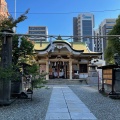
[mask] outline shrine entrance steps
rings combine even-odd
[[[83,78],[84,79],[71,79],[73,80],[67,79],[63,79],[59,78],[61,79],[51,79],[47,80],[47,85],[83,85],[81,84],[86,85],[87,84],[87,80]]]

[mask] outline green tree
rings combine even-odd
[[[13,36],[13,40],[12,42],[13,48],[12,53],[13,53],[12,57],[13,55],[12,60],[14,65],[17,65],[18,61],[19,58],[22,57],[24,58],[26,55],[32,55],[34,46],[32,42],[27,39],[29,38],[24,36],[22,37],[21,38],[21,45],[19,49],[18,44],[19,40],[18,42],[19,38],[19,36],[15,35]],[[17,24],[25,20],[26,18],[27,20],[27,16],[26,15],[29,11],[29,9],[27,10],[15,20],[14,19],[11,15],[7,18],[2,19],[0,22],[0,31],[5,30],[13,30],[14,27],[17,27]],[[2,41],[1,43],[2,38],[0,36],[0,45],[1,46],[2,46]],[[1,47],[0,47],[0,51],[1,49]]]
[[[35,58],[32,56],[34,56],[33,52],[34,44],[27,38],[29,37],[24,36],[20,38],[21,40],[21,44],[19,48],[18,46],[19,42],[19,36],[15,35],[13,38],[13,53],[12,51],[13,55],[13,62],[15,65],[19,63],[20,62],[19,59],[25,59],[25,61],[30,60],[28,59],[32,59],[29,57]],[[26,58],[27,55],[27,59],[24,58]]]
[[[114,64],[114,57],[113,57],[115,53],[118,53],[120,56],[120,38],[118,37],[109,36],[108,38],[107,45],[105,52],[105,59],[108,64]],[[110,32],[109,35],[120,35],[120,15],[119,15],[116,21],[116,23],[113,28]]]
[[[19,80],[20,76],[21,78],[18,66],[16,66],[18,64],[19,60],[19,58],[23,58],[27,55],[31,55],[33,53],[33,49],[34,45],[29,41],[27,37],[21,37],[21,45],[22,46],[18,47],[19,38],[17,35],[13,36],[13,48],[12,52],[13,64],[10,68],[9,70],[9,66],[4,67],[6,68],[0,67],[0,86],[1,84],[0,91],[0,104],[8,104],[10,103],[11,85],[11,80],[16,80],[18,78]],[[28,13],[28,9],[27,11],[15,20],[14,20],[12,16],[10,16],[2,21],[0,23],[0,32],[4,31],[2,30],[7,30],[12,31],[14,27],[17,27],[17,24],[23,21],[28,18],[27,17],[26,14]],[[1,33],[0,36],[0,46],[1,44],[0,48],[3,48],[4,47],[2,43],[4,42],[2,42],[3,38]],[[15,68],[14,66],[15,65]]]
[[[31,77],[32,83],[32,89],[35,88],[39,88],[43,87],[46,82],[45,75],[48,73],[41,73],[40,75],[39,68],[38,64],[35,63],[30,66],[26,67],[26,70],[29,75],[32,75],[32,79]]]
[[[27,20],[27,16],[26,15],[29,11],[29,9],[25,11],[26,12],[21,15],[15,20],[14,19],[11,15],[9,16],[7,17],[9,18],[0,19],[0,32],[2,32],[2,30],[11,30],[12,31],[14,27],[17,27],[17,24],[25,20],[26,18]],[[2,40],[2,34],[0,34],[0,63],[1,61],[1,54]],[[14,44],[14,42],[12,43]],[[16,44],[16,43],[15,42],[15,44]],[[13,45],[13,46],[14,46],[15,45]]]

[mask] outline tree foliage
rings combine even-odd
[[[118,37],[109,36],[108,39],[107,48],[106,46],[105,55],[105,59],[108,64],[114,64],[114,57],[113,57],[115,53],[118,53],[120,56],[120,38]],[[119,15],[116,21],[116,23],[113,28],[110,32],[109,35],[120,35],[120,15]]]
[[[6,68],[0,67],[0,80],[7,80],[5,81],[10,80],[14,80],[12,79],[18,80],[20,77],[19,71],[17,71],[17,67],[15,65],[14,68],[16,69],[13,69],[13,66],[9,66]]]
[[[38,64],[33,64],[30,66],[26,67],[26,70],[29,75],[32,75],[32,82],[33,88],[39,88],[43,87],[46,82],[45,77],[46,73],[41,73],[40,75],[39,71],[39,67]]]
[[[2,75],[3,77],[5,73],[6,74],[8,74],[10,76],[8,73],[8,69],[10,74],[11,72],[11,75],[16,72],[17,74],[16,68],[21,66],[19,65],[18,67],[19,59],[20,57],[24,57],[23,58],[27,55],[32,55],[34,46],[32,42],[28,39],[29,38],[24,36],[22,37],[21,38],[21,45],[22,46],[18,47],[19,41],[18,42],[19,38],[19,36],[18,35],[14,35],[12,41],[12,60],[13,64],[12,65],[12,69],[9,69],[9,66],[7,69],[3,68],[0,68],[0,70],[4,72],[1,72],[1,77]],[[7,18],[2,19],[0,22],[0,31],[5,30],[13,30],[14,27],[17,27],[17,24],[25,20],[26,19],[27,19],[26,13],[27,14],[29,10],[30,9],[26,10],[24,14],[20,15],[15,21],[14,19],[11,15]],[[2,42],[2,38],[3,40],[2,34],[0,34],[0,50],[1,52]],[[7,76],[5,75],[6,77],[7,79]],[[16,77],[11,77],[14,78]],[[14,67],[15,66],[17,67]]]
[[[19,61],[20,57],[22,60],[22,58],[26,58],[26,55],[28,57],[29,56],[33,56],[33,52],[34,44],[28,39],[29,38],[24,36],[20,38],[21,40],[21,44],[19,48],[18,46],[19,42],[18,39],[19,41],[19,36],[15,35],[13,38],[13,53],[12,51],[13,55],[13,63],[16,65]]]
[[[2,19],[0,19],[0,33],[2,30],[13,30],[14,27],[17,27],[17,24],[25,20],[25,19],[27,19],[27,16],[26,15],[29,12],[29,9],[25,11],[26,12],[19,16],[16,20],[12,17],[12,15],[8,16],[8,18],[3,17]],[[0,34],[0,51],[1,51],[1,46],[2,46],[2,34]],[[16,43],[15,42],[13,42],[13,46],[14,46],[19,43],[17,43],[17,40]],[[1,54],[0,54],[0,61],[1,61]],[[15,39],[16,37],[14,37]],[[15,54],[13,53],[13,55]],[[17,56],[16,56],[17,59]],[[1,16],[2,17],[2,16]],[[14,51],[14,50],[13,50]],[[16,51],[17,52],[17,51]],[[15,61],[14,62],[15,62]]]
[[[11,30],[15,27],[17,27],[17,24],[25,20],[26,18],[27,20],[27,16],[25,15],[29,12],[29,8],[28,10],[26,10],[24,14],[20,15],[15,21],[14,19],[11,14],[8,18],[4,18],[0,23],[0,31],[4,29],[8,29],[6,30],[10,29]]]
[[[34,45],[28,38],[27,36],[22,36],[20,37],[21,41],[21,43],[20,47],[18,47],[19,41],[19,37],[18,35],[14,35],[13,37],[12,44],[13,45],[12,48],[12,57],[13,65],[17,66],[18,64],[21,69],[23,67],[22,63],[25,63],[27,61],[35,60],[34,57],[33,51]],[[12,16],[10,16],[2,21],[0,24],[0,31],[3,30],[11,30],[15,27],[17,27],[17,24],[23,21],[28,18],[27,17],[26,14],[27,14],[29,10],[27,10],[27,11],[15,20],[14,20]],[[32,65],[24,69],[27,69],[27,74],[33,75],[32,76],[32,78],[34,82],[33,81],[34,86],[37,86],[39,84],[45,83],[45,79],[44,78],[46,74],[47,73],[43,74],[40,74],[38,70],[39,70],[37,64],[32,64]],[[12,73],[7,75],[9,76],[5,78],[11,77],[13,73],[16,74],[16,73],[15,69],[9,70],[0,68],[1,71],[4,71],[0,73],[2,74],[1,75],[4,79],[5,74],[9,73],[7,72]],[[13,79],[17,77],[12,77]],[[12,67],[13,69],[13,66]]]

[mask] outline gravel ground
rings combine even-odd
[[[13,103],[11,105],[7,106],[0,107],[0,120],[45,120],[45,118],[49,102],[52,91],[52,84],[49,89],[42,88],[40,89],[35,89],[34,92],[33,97],[33,101],[26,99],[18,99]],[[93,86],[83,85],[69,85],[69,86],[73,91],[84,103],[98,119],[99,120],[120,120],[120,99],[112,99],[108,97],[103,96],[102,94],[98,93],[97,87]]]
[[[69,86],[73,91],[84,103],[91,111],[98,119],[99,120],[120,120],[120,99],[112,99],[108,97],[103,96],[102,94],[98,93],[98,90],[96,88],[98,87],[90,86],[85,86],[81,85],[77,87],[75,86]]]
[[[30,99],[18,99],[14,102],[11,105],[7,106],[0,107],[0,120],[45,120],[45,117],[47,110],[50,98],[52,90],[52,88],[47,89],[43,88],[39,89],[35,89],[33,94],[33,98],[32,102]]]

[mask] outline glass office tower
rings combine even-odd
[[[73,30],[74,42],[80,42],[78,41],[84,42],[86,43],[91,51],[95,51],[94,50],[93,44],[95,42],[92,40],[95,40],[91,37],[94,35],[93,27],[94,29],[94,15],[90,13],[86,13],[82,14],[79,14],[78,17],[74,17],[73,20]],[[80,37],[75,37],[77,36],[82,36]]]

